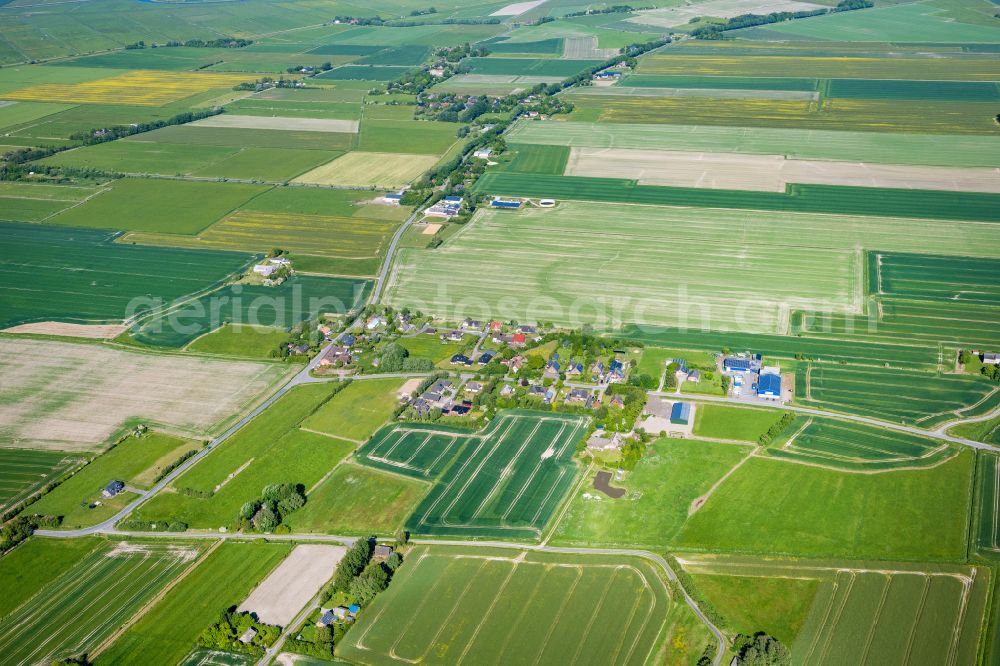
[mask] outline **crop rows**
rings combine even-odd
[[[773,456],[848,470],[865,470],[921,467],[937,464],[947,456],[947,447],[936,441],[916,435],[898,431],[876,428],[862,424],[826,419],[811,419],[782,447],[768,452]]]
[[[977,482],[978,486],[977,501],[976,542],[979,548],[987,551],[1000,552],[1000,457],[997,453],[983,451],[979,453],[978,475]]]
[[[0,449],[0,511],[18,503],[39,489],[46,483],[56,478],[81,461],[68,456],[62,452],[19,449]]]
[[[407,522],[407,528],[418,534],[487,536],[518,538],[536,538],[572,485],[576,470],[572,457],[575,445],[584,433],[584,421],[574,418],[513,412],[494,419],[486,431],[465,437],[466,442],[457,456]],[[450,432],[435,433],[432,440],[407,436],[398,442],[388,439],[393,431],[383,432],[361,457],[363,464],[370,459],[380,468],[403,472],[410,476],[428,476],[441,469],[446,462],[441,457],[457,438]],[[424,446],[414,453],[406,446]]]
[[[651,565],[641,560],[559,555],[499,552],[492,556],[469,553],[460,554],[417,548],[388,591],[380,596],[338,648],[338,653],[352,660],[377,666],[408,663],[440,664],[493,662],[501,653],[505,663],[555,663],[640,665],[650,663],[672,608],[668,590]]]
[[[157,592],[184,569],[199,553],[192,548],[169,545],[132,545],[122,542],[111,550],[103,549],[91,554],[6,617],[0,624],[0,647],[3,651],[5,663],[23,665],[47,662],[90,652],[122,625]]]
[[[819,365],[800,366],[797,372],[796,387],[797,400],[806,405],[875,417],[887,420],[926,426],[961,415],[970,415],[1000,403],[1000,397],[994,384],[980,377],[965,375],[938,375],[910,370]]]
[[[454,456],[473,440],[466,432],[458,431],[451,435],[445,426],[425,426],[417,424],[410,426],[388,427],[377,433],[357,452],[356,457],[365,464],[374,467],[416,478],[436,478],[443,470]]]

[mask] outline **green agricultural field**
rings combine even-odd
[[[996,453],[983,451],[979,453],[979,462],[977,469],[976,511],[974,524],[975,536],[975,544],[978,550],[993,554],[1000,551],[1000,457]]]
[[[443,467],[442,450],[453,449],[454,463],[439,476],[431,491],[407,522],[407,528],[417,534],[484,536],[515,538],[537,538],[572,485],[577,471],[572,458],[575,446],[585,433],[587,423],[580,418],[515,411],[494,418],[483,432],[448,430],[426,438],[426,428],[415,426],[397,426],[395,431],[405,433],[400,440],[392,430],[383,431],[359,451],[358,461],[418,478],[435,476]]]
[[[495,171],[486,174],[476,182],[475,191],[482,194],[628,204],[722,208],[749,210],[953,220],[1000,222],[1000,194],[988,193],[810,184],[789,184],[784,192],[773,192],[645,185],[638,185],[637,181],[624,178],[592,177],[510,173]]]
[[[0,205],[3,209],[2,215],[5,220],[28,222],[40,222],[70,207],[78,204],[85,199],[98,193],[101,188],[82,186],[62,186],[13,182],[2,182],[0,186]]]
[[[750,452],[750,447],[737,445],[663,438],[652,444],[645,455],[623,481],[615,481],[614,486],[626,488],[626,495],[619,499],[610,499],[587,484],[577,493],[553,535],[553,542],[561,545],[637,547],[660,549],[672,544],[688,517],[692,503],[704,494]]]
[[[353,464],[342,464],[311,492],[308,503],[289,518],[289,524],[294,532],[330,534],[379,535],[390,536],[402,527],[428,489],[428,485],[419,481]]]
[[[210,248],[266,253],[277,247],[289,252],[294,266],[301,269],[296,260],[301,256],[322,258],[335,269],[342,264],[341,272],[346,275],[359,274],[357,270],[365,265],[372,266],[368,274],[376,273],[389,241],[398,224],[391,220],[375,220],[344,216],[273,213],[245,210],[240,210],[227,216],[195,237],[168,234],[136,232],[126,235],[120,242],[185,247],[195,249]]]
[[[545,318],[574,327],[584,322],[608,327],[628,323],[777,333],[786,332],[783,311],[791,303],[800,308],[813,301],[818,309],[844,313],[861,312],[865,260],[855,248],[870,246],[918,251],[931,242],[940,253],[1000,253],[989,225],[909,219],[879,221],[869,217],[629,205],[627,216],[621,216],[621,207],[608,204],[563,202],[553,209],[530,208],[519,212],[483,210],[438,250],[403,249],[387,282],[387,302],[456,320],[464,317],[538,319],[528,311],[542,295],[547,301]],[[719,275],[719,265],[728,265],[737,244],[741,258],[734,270],[746,275],[765,270],[782,277],[766,284],[747,279],[738,294],[723,288],[730,275]],[[475,292],[479,298],[462,302],[462,312],[436,310],[448,304],[437,295],[453,283],[455,290]],[[804,353],[812,357],[841,343],[800,339],[782,343],[797,348],[782,356]],[[666,226],[670,229],[671,243],[659,242]],[[546,176],[522,174],[518,178],[539,180]],[[739,307],[749,299],[755,303],[755,309]],[[735,345],[720,341],[712,350]],[[903,355],[912,350],[885,348]],[[660,343],[673,348],[679,346],[668,341]]]
[[[929,101],[890,99],[856,99],[826,98],[818,103],[790,93],[778,96],[784,99],[762,99],[760,95],[750,97],[719,93],[714,99],[699,96],[629,95],[624,89],[621,94],[571,95],[574,105],[572,120],[611,123],[631,123],[768,127],[804,129],[953,134],[993,134],[992,103],[987,101],[965,101],[952,98]]]
[[[277,543],[228,541],[220,544],[188,575],[172,589],[152,608],[93,661],[101,666],[141,663],[153,666],[169,666],[179,663],[194,645],[201,632],[218,618],[220,610],[239,604],[289,553],[294,546],[289,543]]]
[[[760,77],[892,79],[993,81],[997,79],[996,62],[988,58],[963,58],[959,61],[948,58],[862,56],[855,54],[837,57],[824,57],[793,55],[774,55],[754,57],[733,54],[693,55],[671,52],[649,55],[641,59],[639,73],[643,75],[686,75]],[[865,21],[873,14],[867,12],[853,16],[854,20]],[[801,21],[785,23],[782,27],[807,25]],[[849,18],[849,12],[836,18]]]
[[[817,79],[808,78],[726,76],[647,75],[636,74],[624,79],[617,87],[644,88],[684,88],[713,90],[761,90],[784,91],[816,91],[818,87]]]
[[[760,353],[768,357],[791,359],[801,356],[808,359],[836,362],[870,364],[890,364],[912,368],[935,370],[938,366],[938,351],[936,347],[898,344],[884,344],[865,341],[807,338],[779,335],[761,335],[731,332],[704,331],[629,324],[618,330],[615,334],[647,345],[666,346],[687,350],[717,352],[725,348]]]
[[[784,434],[790,436],[781,446],[769,449],[769,455],[823,466],[848,470],[889,470],[902,468],[909,469],[934,466],[957,454],[957,449],[948,447],[946,443],[906,432],[877,428],[863,424],[819,418],[810,418],[801,423],[796,423]]]
[[[703,437],[738,440],[756,443],[760,436],[764,434],[782,418],[781,410],[768,410],[750,409],[705,403],[699,403],[695,411],[694,434]]]
[[[645,559],[507,551],[478,554],[473,551],[419,548],[414,550],[388,590],[378,597],[337,649],[337,656],[371,666],[396,663],[400,658],[426,664],[448,664],[468,658],[470,664],[488,661],[502,653],[509,663],[525,663],[536,658],[540,663],[609,664],[648,664],[663,653],[683,664],[676,646],[666,641],[688,611],[683,605],[675,605],[659,571]],[[705,629],[693,629],[691,653],[701,649]],[[587,631],[591,627],[602,627],[603,631]]]
[[[929,663],[975,663],[990,588],[988,568],[977,568],[961,573],[924,573],[904,571],[842,571],[822,585],[797,639],[791,648],[797,663],[822,665],[852,663],[906,664],[915,655]]]
[[[178,304],[172,309],[144,320],[130,330],[131,340],[142,345],[164,348],[178,348],[203,335],[225,324],[235,324],[287,328],[324,313],[346,313],[364,301],[371,285],[370,281],[362,279],[312,276],[292,276],[278,287],[238,284],[228,286],[195,299]]]
[[[352,442],[298,429],[302,420],[329,399],[333,390],[331,384],[318,384],[299,388],[285,396],[210,454],[206,459],[174,481],[172,485],[178,492],[161,493],[140,508],[132,517],[138,520],[157,521],[179,520],[197,528],[214,528],[235,524],[240,507],[246,502],[257,497],[265,486],[274,483],[303,484],[309,501],[310,491],[355,447]]]
[[[751,636],[760,630],[782,641],[787,646],[792,645],[808,613],[820,583],[813,579],[776,577],[772,578],[717,574],[699,574],[691,576],[696,588],[726,620],[731,631]]]
[[[293,182],[308,185],[327,185],[358,188],[395,188],[403,186],[419,178],[438,162],[438,157],[433,155],[366,152],[356,151],[343,156],[297,177]]]
[[[247,358],[273,358],[273,354],[277,352],[279,345],[287,343],[290,334],[284,329],[238,325],[226,325],[196,339],[185,348],[189,351],[217,355]]]
[[[254,97],[238,100],[226,106],[227,112],[247,116],[281,117],[288,118],[304,118],[360,120],[362,108],[361,104],[354,102],[320,102],[305,100],[277,100]]]
[[[492,54],[539,54],[543,55],[552,54],[561,54],[563,49],[563,39],[557,38],[550,38],[550,39],[531,41],[510,41],[506,39],[502,41],[488,40],[481,43],[487,47]]]
[[[928,100],[949,100],[956,99],[965,101],[978,100],[1000,100],[1000,88],[995,82],[934,81],[839,79],[832,79],[825,95],[832,98],[857,99]]]
[[[257,197],[248,203],[243,210],[280,214],[287,216],[321,216],[348,217],[403,222],[412,210],[409,206],[391,206],[372,203],[375,196],[381,194],[368,191],[282,187],[277,187]]]
[[[62,226],[185,234],[195,234],[253,197],[267,190],[265,186],[240,184],[166,180],[125,179],[113,182],[107,191],[47,221]]]
[[[210,287],[247,265],[251,257],[244,253],[145,247],[111,243],[113,235],[105,231],[44,226],[0,223],[8,256],[0,272],[7,283],[21,285],[15,290],[6,289],[0,295],[1,327],[28,322],[54,320],[82,323],[107,323],[120,321],[128,315]],[[130,311],[130,302],[139,309]]]
[[[0,449],[0,510],[5,510],[21,502],[40,490],[47,484],[57,479],[84,460],[57,451],[21,449]]]
[[[181,144],[186,146],[203,145],[214,146],[270,148],[334,151],[349,151],[355,147],[356,134],[345,132],[323,132],[288,130],[275,130],[220,127],[206,127],[191,125],[175,125],[140,135],[142,140],[159,144]]]
[[[565,60],[518,58],[477,58],[472,61],[471,73],[486,75],[520,75],[553,77],[554,80],[572,77],[590,67],[600,64],[601,60]]]
[[[514,159],[503,166],[504,170],[520,173],[537,173],[555,175],[563,175],[570,155],[570,147],[549,145],[529,144],[514,144],[507,147],[514,152]]]
[[[118,542],[93,552],[42,588],[39,593],[19,606],[0,621],[0,645],[9,664],[22,664],[46,662],[91,652],[125,623],[158,592],[190,566],[201,554],[204,546],[191,544],[180,547],[169,544]]]
[[[55,580],[65,575],[90,554],[105,551],[106,541],[98,537],[85,537],[70,539],[48,539],[36,538],[30,539],[0,558],[0,587],[5,591],[0,600],[0,617],[5,617]]]
[[[440,123],[410,120],[370,119],[366,117],[361,123],[358,147],[360,151],[373,152],[430,155],[441,156],[456,142],[456,126],[451,123]],[[384,107],[392,110],[402,108],[408,118],[412,118],[411,107],[391,107]]]
[[[758,28],[748,33],[753,36],[762,36],[767,39],[818,40],[869,42],[984,43],[989,44],[1000,43],[1000,29],[996,25],[985,23],[986,15],[969,22],[967,14],[956,19],[944,3],[916,3],[912,4],[883,6],[856,16],[854,12],[837,13]],[[968,66],[963,61],[960,66],[953,65],[954,71],[960,72]]]
[[[145,490],[152,486],[158,474],[185,453],[199,448],[199,443],[154,432],[139,438],[129,437],[89,463],[30,507],[30,511],[46,515],[63,516],[61,527],[78,528],[95,524],[113,516],[135,497],[132,493],[124,493],[111,499],[101,498],[101,492],[111,479],[123,480],[128,487]]]
[[[250,655],[224,651],[213,650],[206,648],[195,648],[178,663],[177,666],[252,666],[255,662],[254,657]]]
[[[814,364],[801,366],[796,372],[796,400],[803,405],[929,427],[946,420],[986,413],[1000,403],[1000,395],[995,384],[981,377],[949,374],[938,375],[904,369],[868,368]]]
[[[355,62],[356,65],[381,65],[404,66],[414,66],[422,64],[429,55],[431,50],[429,46],[415,44],[392,47],[363,57]]]
[[[315,80],[332,81],[355,80],[379,82],[386,82],[396,80],[415,68],[408,66],[385,66],[363,65],[344,65],[315,76]]]
[[[320,408],[302,423],[303,428],[348,440],[361,442],[369,437],[391,418],[393,412],[398,403],[397,392],[405,380],[396,378],[355,381]]]
[[[877,163],[952,166],[1000,166],[1000,137],[947,136],[926,134],[916,135],[871,132],[739,127],[727,127],[543,121],[517,124],[507,137],[511,144],[535,144],[601,148],[617,148],[727,152],[768,155],[777,154],[792,158],[858,161]]]
[[[758,457],[751,458],[717,489],[707,501],[687,522],[677,538],[677,547],[700,550],[809,557],[837,557],[950,561],[965,559],[967,543],[967,518],[972,505],[971,488],[975,454],[965,449],[957,456],[931,469],[871,475],[846,473]]]

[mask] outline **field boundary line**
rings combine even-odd
[[[179,583],[202,564],[224,541],[220,539],[215,542],[183,571],[171,581],[159,592],[146,602],[127,622],[114,632],[92,651],[89,656],[96,657],[109,647],[127,630],[141,619],[157,604]]]
[[[861,656],[861,663],[867,663],[868,657],[877,627],[887,599],[893,578],[891,575],[886,576],[884,586],[879,601],[878,605],[872,617],[872,623],[866,638]]]
[[[707,492],[694,500],[688,507],[688,519],[704,506],[717,489],[733,474],[741,467],[759,452],[762,447],[756,446],[739,461],[710,487]]]
[[[564,499],[558,514],[554,519],[552,525],[547,534],[541,542],[541,546],[546,546],[554,535],[566,514],[569,508],[589,477],[594,468],[594,463],[592,462],[583,471],[582,475],[576,482],[571,490]]]
[[[333,439],[337,439],[347,441],[360,446],[366,443],[364,441],[341,436],[305,427],[299,426],[299,430],[326,437]]]
[[[923,613],[931,581],[930,577],[924,576],[924,584],[919,602],[917,606],[917,613],[916,613],[908,635],[905,653],[903,663],[910,663],[910,656],[912,651],[916,631]]]
[[[465,648],[459,656],[455,664],[461,664],[472,647],[482,628],[487,623],[490,616],[500,599],[504,591],[520,566],[520,562],[518,558],[510,560],[512,565],[509,573],[497,590],[493,599],[483,615],[482,619],[477,625],[472,635],[466,642]]]
[[[419,663],[425,661],[427,654],[434,646],[441,634],[450,623],[453,617],[460,607],[462,601],[472,588],[478,577],[486,567],[489,560],[483,560],[475,575],[471,576],[468,582],[462,591],[455,599],[451,610],[440,625],[438,630],[431,639],[427,647],[419,659],[410,663]],[[395,652],[391,655],[396,658]]]
[[[548,644],[551,637],[570,600],[583,577],[583,571],[582,567],[575,567],[577,575],[577,577],[563,599],[558,610],[552,617],[552,621],[541,644],[541,648],[538,652],[532,666],[537,665],[545,648]]]

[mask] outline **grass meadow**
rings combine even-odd
[[[350,187],[401,187],[420,177],[438,161],[438,156],[391,153],[366,152],[357,151],[349,153],[326,164],[309,171],[294,179],[293,182],[304,184],[331,185]]]
[[[669,590],[652,564],[640,559],[505,551],[487,554],[419,547],[410,554],[391,588],[380,595],[336,650],[339,657],[374,665],[395,663],[401,658],[427,664],[450,664],[464,659],[476,664],[502,654],[510,664],[538,660],[542,663],[566,662],[580,664],[647,664],[656,657],[683,611],[671,601]],[[700,647],[701,631],[696,630],[692,644]],[[603,631],[587,631],[599,626]]]
[[[331,436],[362,443],[391,418],[393,411],[398,403],[397,391],[406,380],[398,378],[360,380],[353,382],[302,422],[302,428],[323,433]]]
[[[977,469],[976,489],[975,534],[975,544],[977,549],[992,555],[1000,552],[1000,456],[993,452],[984,451],[979,453],[979,463]]]
[[[748,409],[723,405],[704,403],[697,406],[693,431],[695,435],[703,437],[738,440],[754,443],[782,418],[781,410],[770,410]]]
[[[154,432],[139,438],[130,437],[96,458],[39,500],[31,505],[30,511],[46,515],[63,516],[61,527],[78,528],[95,524],[112,516],[118,511],[134,496],[130,492],[127,499],[113,498],[109,500],[101,497],[101,492],[111,479],[123,480],[127,486],[145,490],[151,486],[156,475],[186,452],[195,450],[200,446],[195,442]]]
[[[369,535],[376,534],[388,537],[400,529],[429,488],[426,483],[355,464],[345,464],[336,468],[333,473],[315,488],[306,505],[291,516],[288,521],[293,531],[309,533]]]
[[[279,345],[286,343],[289,336],[284,329],[243,325],[225,325],[194,340],[184,349],[194,352],[216,355],[258,359],[272,358],[271,354],[278,350]]]
[[[614,501],[585,484],[574,498],[553,535],[553,543],[562,545],[640,547],[652,549],[663,549],[673,542],[687,520],[691,503],[703,495],[750,451],[749,446],[679,440],[663,438],[651,445],[646,454],[622,481],[614,481],[615,485],[626,489],[626,496]]]
[[[974,454],[964,449],[959,455],[931,469],[871,475],[845,473],[758,457],[752,458],[732,475],[687,522],[676,540],[677,548],[775,555],[952,561],[964,559],[968,540],[966,518],[970,510]],[[745,530],[746,525],[757,526],[751,531]]]
[[[197,567],[163,597],[155,606],[120,636],[94,660],[99,666],[137,663],[166,666],[179,663],[195,644],[200,633],[217,619],[220,612],[243,601],[253,588],[270,573],[293,548],[291,543],[279,543],[230,541],[222,543],[204,558]]]

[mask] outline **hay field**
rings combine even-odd
[[[2,93],[3,98],[13,100],[55,102],[79,104],[111,104],[153,106],[162,106],[216,88],[229,88],[248,79],[246,74],[200,73],[136,70],[105,78],[79,83],[51,84],[40,84]]]
[[[348,133],[358,133],[359,124],[358,120],[329,119],[301,117],[284,117],[248,115],[221,114],[193,122],[193,126],[220,128],[231,128],[264,130],[325,132]]]
[[[768,0],[764,2],[757,0],[709,0],[689,5],[670,6],[655,9],[646,9],[636,12],[625,19],[626,23],[648,28],[668,28],[684,26],[694,19],[705,17],[721,18],[726,19],[750,13],[763,15],[774,12],[785,12],[808,11],[825,8],[827,6],[795,0]]]
[[[0,393],[0,437],[16,445],[69,450],[98,449],[124,422],[135,419],[191,434],[203,435],[245,410],[292,370],[280,365],[152,355],[114,350],[93,345],[21,339],[0,339],[0,370],[5,378]]]
[[[439,157],[432,155],[422,155],[355,151],[345,155],[295,178],[293,182],[309,184],[336,185],[358,187],[398,187],[406,185],[418,178],[438,161]]]
[[[435,665],[462,663],[493,663],[500,654],[506,663],[566,663],[596,665],[634,665],[651,664],[684,611],[674,605],[669,592],[658,571],[648,562],[638,558],[439,548],[417,547],[411,552],[390,588],[379,596],[337,648],[337,655],[355,662],[379,666],[408,663]],[[693,629],[695,635],[687,637],[701,645],[701,631]]]
[[[779,154],[791,158],[854,161],[878,163],[969,167],[1000,167],[1000,137],[885,133],[794,129],[570,122],[543,121],[518,123],[507,136],[509,143],[555,145],[577,147],[722,152],[770,155]]]
[[[437,426],[398,426],[382,430],[358,451],[358,462],[420,480],[436,479],[434,486],[407,523],[408,529],[418,534],[486,536],[501,538],[537,538],[568,490],[575,476],[576,466],[571,460],[575,445],[585,433],[586,423],[583,419],[530,412],[507,412],[493,420],[484,431],[473,433]],[[451,459],[455,463],[445,469]]]
[[[299,544],[277,568],[268,575],[239,606],[236,610],[255,613],[261,622],[286,627],[333,575],[334,571],[346,552],[346,547],[318,544]]]
[[[90,653],[132,617],[151,598],[199,557],[202,547],[119,542],[93,552],[0,621],[0,648],[3,652],[5,663],[18,666],[49,662],[85,653]]]
[[[1000,193],[1000,168],[925,167],[906,165],[887,165],[833,161],[787,159],[780,155],[747,155],[736,153],[719,153],[591,148],[572,148],[564,175],[634,179],[641,185],[653,185],[784,192],[790,183]]]
[[[638,73],[645,75],[687,75],[834,78],[994,81],[998,78],[996,61],[988,58],[962,58],[960,62],[949,58],[899,58],[848,56],[835,57],[770,55],[754,57],[730,55],[683,55],[672,52],[668,54],[653,54],[641,58]]]

